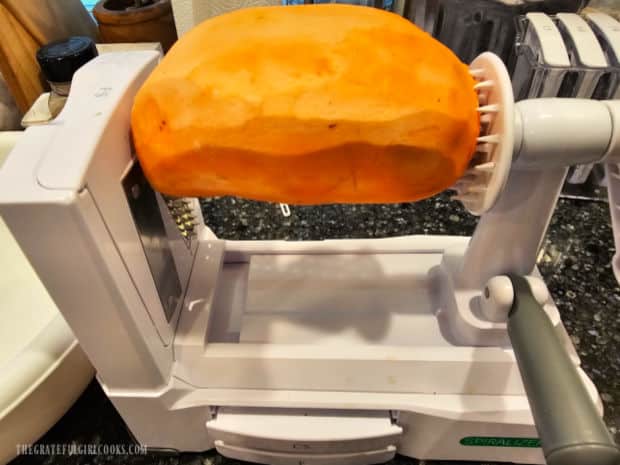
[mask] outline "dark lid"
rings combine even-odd
[[[95,45],[90,37],[75,36],[64,40],[52,42],[42,47],[37,51],[36,56],[37,60],[46,79],[51,82],[66,82],[71,81],[74,73],[83,65],[98,55]]]

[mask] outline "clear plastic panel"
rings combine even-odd
[[[554,97],[571,92],[570,86],[571,76],[566,76],[571,67],[550,64],[543,54],[543,41],[547,39],[539,36],[536,32],[534,26],[526,16],[520,16],[516,22],[517,32],[515,48],[515,65],[512,79],[514,96],[517,101],[529,98]],[[556,50],[556,55],[563,54],[568,55],[568,51]],[[567,83],[563,83],[566,77]]]
[[[602,48],[610,67],[608,72],[602,76],[592,98],[601,100],[608,99],[620,99],[620,22],[610,16],[603,16],[603,14],[598,12],[586,13],[586,19],[592,30],[596,36]],[[616,2],[617,11],[620,15],[620,2]]]
[[[606,66],[596,66],[586,65],[590,57],[579,56],[583,54],[584,44],[579,44],[563,22],[554,16],[549,17],[560,34],[568,59],[566,66],[559,66],[549,63],[542,52],[545,38],[538,35],[530,21],[525,15],[517,19],[516,64],[512,78],[515,100],[543,97],[575,97],[597,99],[611,99],[617,94],[620,74],[620,68],[612,47],[606,41],[604,34],[590,21],[583,25],[592,29],[605,58]],[[567,184],[564,190],[564,194],[595,198],[596,186],[571,187],[569,185],[584,185],[592,175],[593,165],[572,167],[567,176]]]

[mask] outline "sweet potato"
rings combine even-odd
[[[402,202],[425,198],[450,187],[463,173],[471,158],[479,131],[478,104],[473,81],[466,68],[451,51],[410,22],[394,14],[373,8],[331,4],[287,7],[244,8],[203,22],[179,40],[147,79],[135,98],[131,121],[138,158],[150,183],[162,193],[178,196],[205,196],[228,195],[294,204]]]

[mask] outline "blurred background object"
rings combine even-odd
[[[616,19],[620,19],[620,0],[590,0],[586,9],[585,12],[591,11],[593,9],[603,12],[615,17]]]
[[[177,32],[180,37],[197,24],[211,17],[241,8],[258,6],[281,5],[283,0],[179,0],[172,0],[172,5]]]
[[[35,55],[43,76],[46,80],[51,90],[40,95],[23,117],[21,123],[24,128],[31,125],[42,124],[54,119],[62,110],[68,97],[73,76],[80,67],[98,55],[95,44],[90,37],[80,36],[74,36],[66,39],[52,42],[40,48]]]
[[[7,38],[0,41],[0,70],[19,109],[23,114],[47,87],[40,73],[40,69],[35,57],[36,51],[42,46],[52,41],[66,38],[73,35],[87,36],[97,40],[98,34],[96,25],[92,18],[79,0],[0,0],[0,37]]]
[[[14,99],[10,93],[2,74],[0,74],[0,131],[7,131],[19,129],[20,113],[18,110]]]
[[[453,50],[464,63],[470,63],[476,56],[485,51],[492,51],[501,57],[508,66],[512,60],[516,33],[515,18],[528,12],[538,11],[554,14],[560,12],[576,12],[585,6],[588,0],[338,0],[283,0],[283,4],[290,5],[317,3],[346,3],[377,7],[392,11],[410,20]]]
[[[468,63],[483,51],[492,51],[501,57],[509,67],[514,58],[514,47],[516,35],[515,21],[518,16],[531,12],[544,12],[552,15],[561,12],[577,12],[587,5],[588,0],[207,0],[171,0],[177,29],[179,36],[206,19],[238,8],[271,5],[291,5],[329,3],[346,3],[386,9],[407,18],[452,49],[463,62]],[[594,3],[616,4],[617,9],[618,0],[599,0]]]
[[[93,7],[93,14],[98,23],[102,42],[111,43],[159,42],[166,52],[178,38],[170,0],[101,0]],[[209,4],[213,2],[203,0],[202,4]]]
[[[304,0],[284,0],[285,5],[298,5],[312,3],[316,4],[329,3],[336,3],[357,5],[381,8],[392,11],[393,0],[316,0],[312,1]]]

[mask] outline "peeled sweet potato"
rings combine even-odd
[[[176,196],[234,195],[254,199],[300,204],[401,202],[422,199],[450,187],[463,173],[473,153],[479,131],[478,102],[468,70],[451,51],[404,18],[378,9],[345,5],[330,4],[287,7],[244,8],[203,22],[179,40],[149,77],[136,96],[132,112],[132,128],[137,155],[149,181],[160,192]]]

